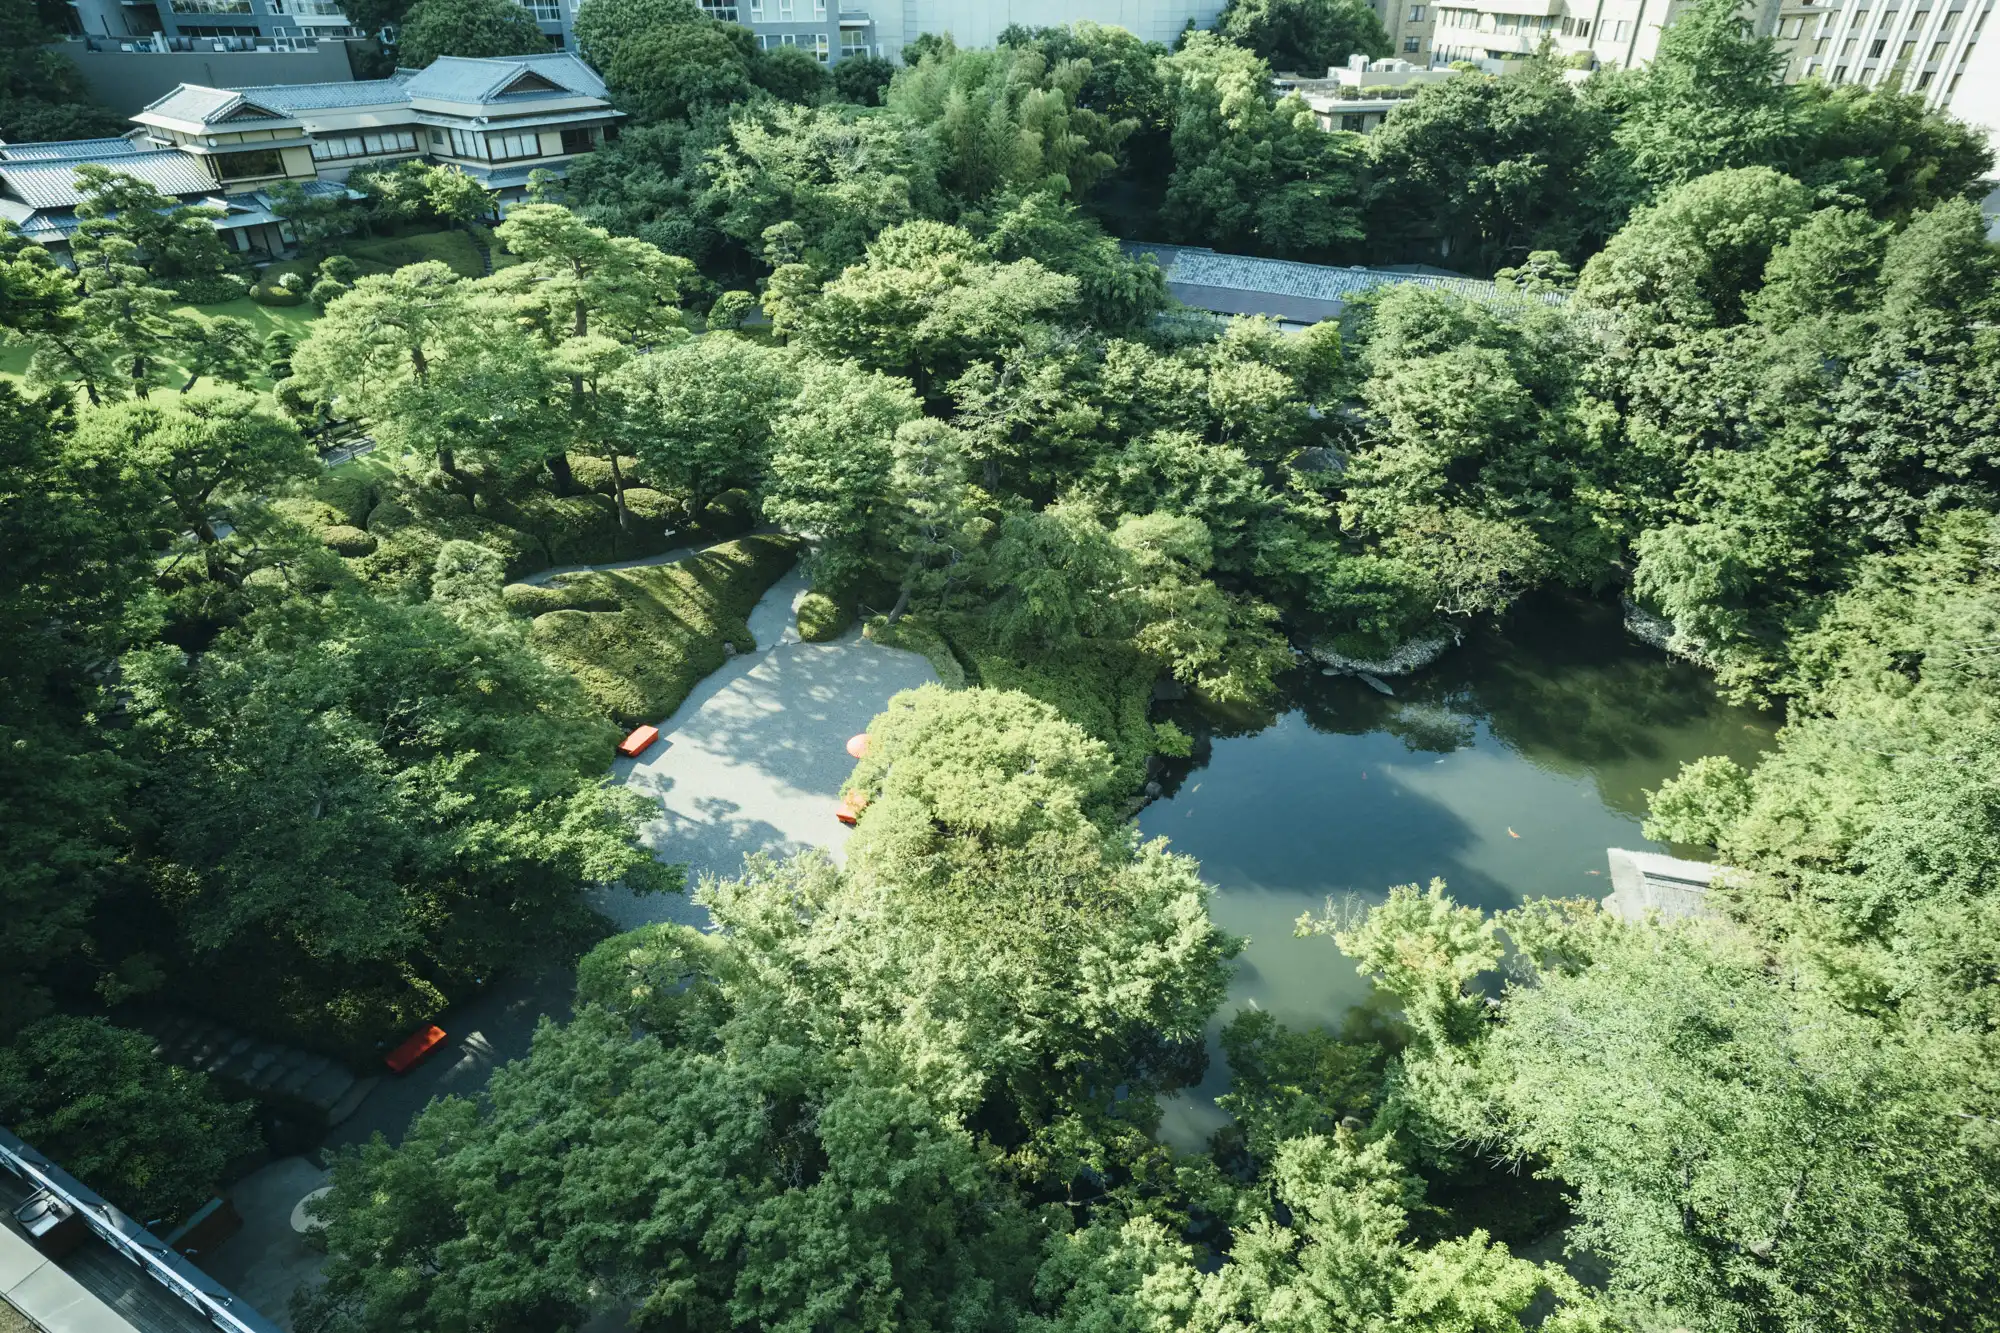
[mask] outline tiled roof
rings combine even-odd
[[[0,161],[0,190],[36,208],[70,208],[84,198],[77,188],[75,172],[77,161],[57,160],[21,164]],[[216,183],[196,159],[173,149],[132,154],[116,161],[116,170],[152,185],[163,194],[178,196],[207,194],[216,190]]]
[[[173,90],[145,106],[140,113],[188,122],[205,124],[218,119],[241,104],[244,96],[236,91],[181,83]]]
[[[409,97],[458,102],[483,102],[499,98],[502,89],[525,73],[533,72],[573,94],[599,98],[608,96],[604,83],[580,59],[570,54],[554,54],[480,59],[442,56],[410,79],[407,89]],[[558,96],[562,94],[539,93],[508,96],[513,97]]]
[[[301,111],[407,102],[405,87],[411,76],[400,70],[395,77],[376,80],[253,87],[241,90],[245,97],[276,109],[294,113]]]
[[[313,179],[287,183],[298,185],[305,198],[326,197],[346,199],[363,197],[342,182],[328,180]],[[273,206],[272,197],[268,189],[261,189],[253,192],[254,197],[265,207]]]
[[[90,139],[10,144],[0,144],[0,161],[27,162],[54,159],[93,160],[128,155],[143,151],[133,141],[123,138],[96,138]]]
[[[487,189],[499,190],[528,184],[532,171],[539,169],[548,171],[557,176],[564,175],[564,164],[536,164],[508,167],[488,167],[473,163],[462,163],[460,168]]]
[[[1470,278],[1357,267],[1347,268],[1220,253],[1200,247],[1128,243],[1123,247],[1133,255],[1151,253],[1159,263],[1168,283],[1321,301],[1340,301],[1386,285],[1413,284],[1446,290],[1476,300],[1491,300],[1500,294],[1495,282]],[[1565,299],[1561,294],[1547,293],[1540,299],[1558,305]]]

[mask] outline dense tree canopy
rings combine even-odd
[[[544,53],[550,48],[532,14],[513,0],[415,0],[400,22],[396,54],[399,66],[422,69],[441,56],[492,57]]]
[[[1231,41],[1245,47],[1278,71],[1323,77],[1328,67],[1345,66],[1353,54],[1373,59],[1388,55],[1392,46],[1373,7],[1357,0],[1229,0],[1217,21],[1216,29]]]
[[[1341,0],[1244,0],[1170,51],[1102,26],[1009,30],[991,51],[925,35],[901,66],[772,52],[678,0],[587,0],[576,31],[634,123],[497,222],[491,274],[323,258],[306,331],[274,340],[186,299],[234,282],[211,220],[107,169],[89,171],[69,271],[10,229],[0,236],[0,322],[30,349],[29,392],[0,387],[0,815],[10,852],[0,889],[21,962],[0,979],[0,1116],[151,1217],[198,1204],[250,1145],[245,1116],[106,1021],[122,1003],[188,1010],[359,1062],[511,968],[578,963],[575,1009],[486,1087],[337,1160],[323,1283],[300,1296],[301,1328],[536,1333],[629,1314],[640,1328],[1291,1331],[1993,1329],[1999,820],[1993,769],[2000,268],[1973,195],[1990,160],[1977,133],[1895,91],[1783,85],[1725,0],[1691,6],[1649,67],[1572,80],[1543,58],[1427,84],[1365,141],[1273,91],[1271,72],[1381,49],[1374,13]],[[1256,719],[1302,651],[1361,663],[1458,638],[1538,588],[1612,601],[1736,697],[1786,705],[1788,728],[1757,768],[1703,758],[1652,797],[1651,835],[1712,846],[1732,867],[1703,922],[1611,922],[1590,903],[1535,900],[1489,916],[1434,885],[1312,922],[1378,989],[1363,1010],[1295,1028],[1255,1011],[1223,1027],[1231,1124],[1202,1147],[1164,1143],[1160,1096],[1198,1087],[1238,944],[1216,928],[1197,866],[1131,829],[1135,798],[1196,745],[1155,698]],[[606,939],[597,894],[679,888],[679,834],[640,790],[605,777],[618,727],[665,716],[743,640],[745,613],[801,554],[800,637],[866,634],[925,654],[942,683],[887,700],[843,794],[858,823],[843,858],[753,859],[694,888],[710,929],[663,923]],[[1445,264],[1494,284],[1386,282],[1306,332],[1177,309],[1153,260],[1119,236],[1334,263]],[[496,198],[458,171],[413,164],[359,175],[371,227],[478,226]],[[421,0],[404,27],[405,57],[541,46],[530,16]],[[1563,1239],[1604,1263],[1597,1288],[1520,1252]],[[375,441],[366,459],[326,468],[310,446],[336,430]]]

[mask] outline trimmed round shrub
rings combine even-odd
[[[378,543],[376,538],[364,529],[344,524],[337,524],[322,529],[319,534],[321,541],[336,553],[346,557],[360,557],[370,555],[377,549]]]
[[[240,299],[250,289],[250,283],[234,274],[219,273],[186,277],[171,281],[171,286],[180,300],[188,304],[199,305],[220,304]]]
[[[755,526],[757,519],[756,502],[749,492],[741,489],[734,489],[717,496],[705,506],[695,526],[701,534],[711,541],[722,540],[743,534]]]
[[[365,478],[353,475],[340,475],[329,473],[318,479],[310,489],[313,497],[342,516],[340,521],[359,527],[364,526],[375,501],[374,488]]]
[[[304,295],[298,292],[259,285],[251,289],[250,294],[253,300],[260,305],[275,307],[297,306],[305,300]]]
[[[681,515],[681,507],[675,499],[659,491],[641,487],[630,487],[625,492],[626,507],[635,519],[650,524],[664,524]]]
[[[607,495],[615,493],[609,459],[596,455],[572,454],[568,456],[573,481],[581,488]],[[640,485],[638,459],[620,455],[619,468],[628,489]]]
[[[846,631],[855,618],[852,608],[821,592],[811,591],[802,598],[797,609],[797,624],[801,638],[808,642],[822,642],[834,639]]]

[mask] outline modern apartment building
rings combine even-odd
[[[1966,119],[1974,118],[1958,98],[1981,83],[1989,104],[2000,88],[2000,40],[1988,41],[1985,61],[1979,60],[1979,41],[1993,11],[1996,0],[1788,0],[1780,0],[1772,30],[1787,58],[1786,78],[1791,81],[1817,76],[1834,83],[1872,87],[1894,86],[1923,95],[1931,107],[1951,107]]]
[[[1391,42],[1391,58],[1418,64],[1428,64],[1432,54],[1436,20],[1436,6],[1427,0],[1374,0],[1374,8]]]
[[[1145,40],[1171,44],[1189,23],[1209,28],[1223,7],[1223,0],[699,0],[703,8],[714,16],[750,27],[764,47],[800,46],[830,63],[852,54],[874,54],[895,60],[909,41],[924,33],[948,34],[963,47],[991,46],[1008,26],[1040,27],[1087,21],[1125,28]]]
[[[70,0],[79,32],[94,37],[149,37],[157,33],[169,39],[227,40],[235,43],[321,37],[333,38],[359,35],[335,0]]]
[[[1684,4],[1684,0],[1450,0],[1436,7],[1433,58],[1438,64],[1461,60],[1503,65],[1533,53],[1547,40],[1562,57],[1587,59],[1592,67],[1628,68],[1647,63],[1657,51],[1661,31]]]

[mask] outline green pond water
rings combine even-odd
[[[1167,792],[1140,814],[1140,830],[1199,860],[1204,878],[1216,887],[1210,913],[1221,927],[1248,940],[1212,1034],[1205,1082],[1166,1102],[1163,1135],[1172,1143],[1197,1148],[1227,1119],[1212,1103],[1229,1078],[1214,1032],[1243,1006],[1266,1008],[1287,1024],[1336,1026],[1369,988],[1328,938],[1294,939],[1296,918],[1348,900],[1378,901],[1392,885],[1443,878],[1458,901],[1502,909],[1529,897],[1608,895],[1607,848],[1675,850],[1642,837],[1646,795],[1693,757],[1721,752],[1749,764],[1767,748],[1779,720],[1774,714],[1726,705],[1717,698],[1706,671],[1669,658],[1626,634],[1614,607],[1552,597],[1525,603],[1422,673],[1388,682],[1396,697],[1385,697],[1357,679],[1301,671],[1286,679],[1273,710],[1253,717],[1185,709],[1175,720],[1200,736],[1196,754],[1163,780]]]

